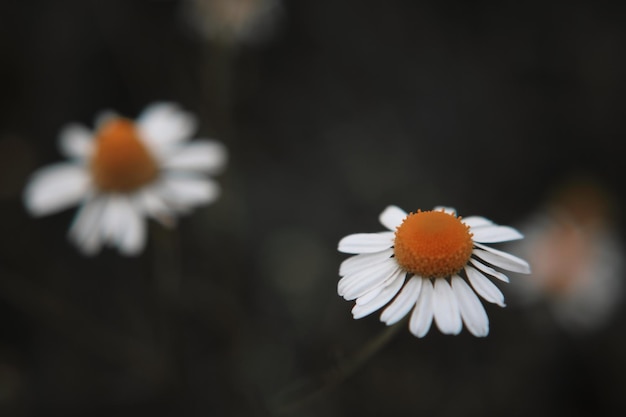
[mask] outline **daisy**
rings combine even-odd
[[[527,280],[517,280],[512,289],[521,302],[538,306],[545,306],[555,323],[567,331],[578,334],[601,329],[612,318],[623,299],[625,261],[623,257],[624,250],[623,243],[617,234],[612,212],[614,208],[610,195],[597,184],[575,181],[559,190],[549,201],[519,228],[525,232],[526,239],[519,247],[520,252],[533,263],[533,272]]]
[[[437,208],[431,211],[419,211],[408,214],[396,206],[389,206],[380,214],[379,221],[390,231],[348,235],[339,241],[338,251],[355,255],[343,261],[339,271],[338,294],[347,300],[357,300],[352,312],[355,320],[364,317],[385,306],[379,320],[391,326],[410,313],[409,329],[417,338],[428,334],[433,318],[442,334],[459,334],[463,323],[474,336],[483,337],[489,333],[489,324],[486,312],[476,294],[491,303],[504,307],[504,296],[490,278],[508,282],[508,277],[493,267],[521,273],[530,273],[528,262],[483,244],[521,239],[522,235],[511,227],[497,225],[485,218],[474,216],[463,219],[456,216],[455,210],[448,208]]]
[[[269,40],[275,31],[282,14],[282,5],[280,0],[188,0],[185,4],[186,16],[190,25],[208,40],[220,42],[232,45],[239,44],[259,44]]]
[[[214,201],[219,195],[219,186],[206,174],[216,174],[223,168],[227,156],[225,146],[213,140],[198,140],[187,144],[196,127],[195,118],[172,103],[155,103],[146,108],[135,122],[110,112],[98,118],[94,133],[81,125],[71,124],[62,130],[59,137],[60,152],[70,160],[42,168],[34,173],[24,191],[24,202],[27,209],[33,216],[44,216],[78,205],[79,209],[69,231],[69,237],[84,254],[96,254],[103,246],[117,247],[123,255],[136,255],[142,251],[146,240],[146,217],[150,217],[167,226],[172,226],[177,214],[189,212],[192,207]]]

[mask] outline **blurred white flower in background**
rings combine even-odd
[[[389,206],[381,213],[379,220],[389,231],[377,233],[363,233],[346,236],[339,242],[338,251],[355,255],[342,262],[339,273],[338,294],[348,300],[356,300],[352,313],[355,319],[362,318],[387,305],[379,318],[389,326],[399,321],[412,311],[409,322],[409,329],[417,338],[428,334],[433,318],[442,334],[459,334],[464,324],[474,336],[483,337],[489,333],[488,316],[477,295],[491,303],[504,307],[504,296],[491,279],[508,282],[508,277],[493,267],[521,273],[530,273],[528,262],[509,254],[489,247],[485,243],[504,242],[523,238],[518,231],[510,227],[498,225],[483,217],[473,216],[461,219],[452,208],[437,208],[432,211],[420,211],[408,214],[396,206]]]
[[[96,254],[104,246],[117,247],[123,255],[138,255],[146,245],[146,217],[152,217],[164,225],[172,227],[178,214],[186,213],[196,206],[213,202],[219,196],[220,186],[206,175],[219,173],[226,163],[227,151],[221,143],[213,140],[197,140],[187,144],[196,129],[196,119],[173,103],[155,103],[145,109],[136,122],[109,112],[98,118],[94,132],[78,124],[70,124],[62,130],[59,137],[60,152],[70,160],[41,168],[33,174],[24,191],[24,204],[33,216],[48,215],[76,205],[81,206],[69,231],[69,237],[84,254]]]
[[[265,42],[271,37],[282,14],[282,6],[279,0],[187,0],[185,12],[187,20],[192,27],[210,41],[232,45],[237,44],[256,44]]]
[[[544,304],[557,324],[569,332],[582,333],[596,329],[607,323],[623,297],[624,285],[624,249],[614,226],[611,213],[612,207],[609,195],[598,184],[585,180],[575,180],[558,190],[545,207],[520,227],[527,238],[515,248],[533,264],[533,273],[527,278],[516,280],[512,288],[520,301],[532,305]]]

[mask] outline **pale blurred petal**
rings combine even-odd
[[[35,172],[32,176],[24,191],[24,203],[26,207],[32,215],[39,216],[51,214],[75,205],[85,198],[89,191],[90,187],[90,179],[87,171],[82,166],[72,163],[58,163],[41,169]]]
[[[208,178],[204,178],[197,176],[184,176],[166,175],[161,180],[159,186],[159,195],[170,205],[177,210],[185,211],[195,206],[207,204],[212,202],[217,199],[220,193],[220,187],[216,182]]]
[[[59,136],[59,145],[61,153],[68,158],[85,161],[93,154],[94,144],[93,134],[90,130],[79,124],[70,124],[62,129]]]
[[[141,137],[149,146],[153,153],[164,160],[172,147],[183,141],[190,139],[196,130],[197,123],[194,116],[182,110],[177,104],[164,102],[153,104],[146,108],[139,117],[137,121],[138,126]]]
[[[227,151],[226,147],[217,141],[207,140],[197,140],[191,143],[186,144],[173,152],[172,156],[167,156],[162,165],[164,169],[202,172],[210,174],[218,174],[224,167],[227,160]]]
[[[83,254],[90,255],[96,254],[101,248],[103,241],[100,231],[100,224],[104,208],[105,202],[102,198],[95,198],[87,201],[80,207],[69,230],[68,235],[70,239],[79,249]]]

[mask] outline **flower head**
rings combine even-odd
[[[209,40],[232,45],[239,44],[254,44],[261,43],[269,39],[275,30],[282,13],[282,5],[280,0],[189,0],[185,3],[189,23]]]
[[[59,138],[60,151],[71,160],[45,167],[33,174],[24,192],[24,203],[29,212],[36,216],[51,214],[76,205],[81,206],[69,231],[69,238],[86,254],[95,254],[105,245],[116,247],[125,255],[139,254],[145,245],[146,227],[144,217],[151,217],[165,225],[172,225],[177,215],[189,211],[192,207],[214,201],[219,196],[219,186],[206,175],[218,173],[226,163],[226,148],[214,140],[199,140],[187,143],[195,129],[195,119],[176,105],[169,103],[157,103],[147,107],[136,121],[110,113],[100,117],[94,132],[74,123],[63,129]]]
[[[338,251],[355,255],[343,261],[339,271],[341,278],[338,284],[338,293],[347,300],[357,300],[352,312],[355,319],[362,318],[386,306],[379,318],[388,325],[394,324],[411,312],[409,329],[417,338],[428,334],[433,318],[442,334],[458,334],[462,329],[463,323],[474,336],[487,336],[489,329],[488,317],[477,295],[491,303],[504,307],[504,296],[490,278],[508,282],[508,277],[493,267],[521,273],[530,273],[528,262],[483,244],[508,241],[523,238],[518,231],[510,227],[497,225],[485,218],[476,216],[465,218],[457,217],[455,210],[448,208],[437,208],[431,211],[419,211],[408,214],[396,206],[389,206],[381,214],[379,220],[390,231],[347,235],[339,242]]]
[[[611,195],[599,184],[587,181],[575,180],[558,190],[545,205],[520,226],[527,238],[519,247],[520,253],[533,263],[533,272],[526,280],[517,280],[511,289],[521,301],[538,306],[545,306],[550,315],[549,319],[565,330],[578,335],[600,329],[613,317],[623,298],[625,264],[624,259],[624,246],[616,230],[612,213],[614,209]]]

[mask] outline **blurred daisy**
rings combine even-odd
[[[528,239],[518,247],[522,254],[533,262],[533,272],[527,280],[518,280],[512,288],[518,298],[527,303],[544,303],[557,324],[566,330],[579,333],[596,329],[607,322],[623,298],[624,282],[624,248],[612,226],[611,206],[608,194],[596,184],[585,181],[574,181],[558,191],[545,208],[537,213],[522,226]]]
[[[76,205],[80,206],[69,232],[69,237],[84,254],[95,254],[104,246],[117,247],[123,255],[136,255],[142,251],[146,238],[145,217],[152,217],[164,225],[173,226],[177,214],[188,212],[195,206],[212,202],[219,196],[219,186],[206,174],[216,174],[224,167],[227,156],[225,146],[213,140],[197,140],[191,143],[186,143],[196,129],[196,122],[193,116],[171,103],[156,103],[146,108],[136,122],[109,112],[99,118],[94,133],[80,125],[72,124],[63,129],[59,138],[60,151],[70,160],[42,168],[34,173],[24,191],[25,206],[33,216],[44,216]]]
[[[231,45],[240,44],[255,44],[264,42],[270,38],[282,13],[282,6],[280,0],[186,0],[186,12],[189,23],[209,40]]]
[[[493,267],[528,274],[530,270],[527,262],[510,254],[488,247],[484,243],[504,242],[522,238],[522,234],[510,227],[497,225],[485,218],[474,216],[463,219],[451,208],[437,208],[432,211],[419,211],[408,214],[396,206],[389,206],[381,213],[379,220],[389,231],[377,233],[352,234],[340,240],[338,250],[345,253],[356,254],[342,262],[339,273],[338,294],[348,300],[357,300],[352,312],[354,319],[362,318],[386,306],[379,318],[388,325],[394,324],[410,313],[409,330],[417,337],[424,337],[429,330],[433,319],[443,334],[459,334],[463,323],[472,334],[479,337],[486,336],[490,330],[486,312],[476,294],[491,303],[504,307],[504,295],[490,279],[494,278],[508,283],[508,277]]]

